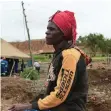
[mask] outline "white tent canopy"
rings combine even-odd
[[[21,58],[25,59],[29,59],[31,57],[29,56],[15,47],[9,43],[2,39],[0,39],[1,49],[0,47],[1,57],[12,58],[16,59],[14,58],[18,59]]]

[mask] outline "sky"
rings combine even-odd
[[[62,10],[62,11],[66,10],[73,11],[75,14],[76,19],[77,23],[77,33],[78,33],[77,37],[86,35],[90,33],[99,33],[103,34],[106,38],[111,38],[111,0],[23,0],[24,4],[25,12],[27,16],[28,25],[31,39],[41,39],[45,38],[46,27],[47,27],[49,17],[53,14],[58,10]],[[10,42],[11,41],[23,41],[28,40],[24,19],[22,11],[21,1],[19,0],[0,0],[0,37]]]

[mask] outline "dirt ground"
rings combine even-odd
[[[97,64],[98,63],[90,65],[93,68],[88,67],[89,83],[89,92],[88,96],[87,111],[111,111],[111,66],[110,68],[108,64],[108,68],[105,63]],[[37,81],[25,80],[19,77],[2,77],[1,80],[1,102],[2,106],[1,107],[1,111],[7,111],[7,110],[12,104],[19,103],[24,103],[28,102],[34,98],[34,97],[40,93],[43,93],[45,90],[46,89],[44,83],[45,85],[46,76],[45,74],[41,74],[40,80]]]

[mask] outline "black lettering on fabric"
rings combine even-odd
[[[56,96],[58,99],[60,94],[58,92],[57,91]]]
[[[66,69],[64,69],[64,74],[68,75],[70,71]]]
[[[65,85],[65,82],[62,82],[61,84],[61,88],[64,89]]]
[[[73,71],[72,72],[71,70],[70,75],[73,76]]]
[[[63,91],[63,87],[60,87],[60,93],[64,92]]]
[[[58,91],[56,95],[59,99],[60,97],[60,96],[63,92],[65,85],[66,84],[62,82],[60,88],[59,93]]]
[[[60,90],[60,91],[56,93],[56,97],[60,99],[63,98],[63,94],[66,92],[64,90]]]
[[[61,80],[60,86],[60,90],[57,92],[56,97],[62,100],[63,100],[64,97],[69,87],[73,76],[73,72],[72,71],[63,69],[62,72],[63,70],[62,75],[63,73]]]
[[[73,74],[72,76],[73,72],[71,71],[68,78],[65,89],[67,90],[69,88],[72,78]]]
[[[66,72],[67,73],[68,71],[69,70],[65,71],[66,70],[62,69],[62,76],[60,85],[60,89],[58,93],[57,91],[56,97],[60,99],[62,98],[62,94],[65,87],[65,84],[67,80],[67,76],[68,75],[63,72]]]

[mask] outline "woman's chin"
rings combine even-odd
[[[53,45],[51,42],[46,40],[46,44],[49,45]]]

